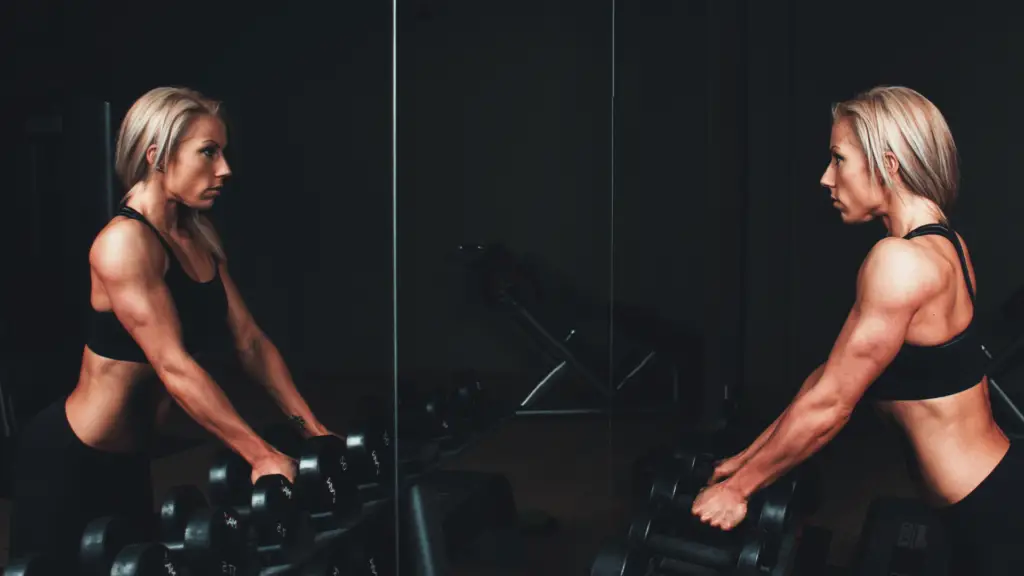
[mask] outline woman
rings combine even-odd
[[[220,350],[235,347],[246,370],[266,388],[280,407],[309,435],[329,434],[301,397],[278,350],[254,322],[228,272],[227,259],[215,230],[201,212],[212,207],[231,171],[223,153],[228,141],[218,104],[187,88],[155,88],[135,102],[122,123],[116,149],[116,171],[128,191],[115,218],[98,234],[90,250],[91,290],[90,328],[77,385],[68,398],[62,398],[36,416],[22,434],[11,524],[11,557],[39,554],[74,558],[87,521],[105,515],[126,515],[148,526],[153,507],[147,447],[159,418],[174,400],[186,413],[252,465],[252,481],[263,475],[282,474],[294,482],[295,462],[266,443],[243,421],[206,369]]]
[[[890,234],[872,248],[859,270],[856,301],[826,362],[809,376],[785,412],[746,450],[718,464],[710,483],[695,500],[692,511],[705,522],[729,530],[745,517],[747,498],[825,446],[847,422],[856,404],[865,396],[898,423],[905,433],[927,498],[940,510],[954,547],[955,563],[973,575],[1002,575],[1021,570],[1013,545],[1024,525],[1024,457],[993,420],[984,370],[987,361],[974,328],[975,277],[962,238],[950,230],[946,215],[958,190],[958,161],[954,141],[940,111],[919,93],[902,87],[879,87],[834,107],[830,148],[832,159],[821,180],[844,222],[854,224],[881,218]]]

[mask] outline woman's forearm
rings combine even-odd
[[[158,372],[169,394],[192,419],[220,440],[249,463],[254,464],[274,451],[241,417],[223,391],[203,368],[193,360],[183,360],[174,366],[164,367]]]
[[[301,424],[304,432],[310,435],[323,435],[328,432],[319,421],[295,386],[292,376],[281,354],[274,344],[267,337],[262,336],[242,355],[241,360],[246,372],[263,386],[276,404],[289,418],[301,419]]]
[[[741,460],[746,461],[758,452],[767,442],[775,432],[780,422],[785,415],[786,411],[785,409],[751,444],[738,455]],[[824,364],[820,365],[805,379],[790,405],[801,397],[817,383],[824,369]]]

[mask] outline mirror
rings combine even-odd
[[[12,225],[4,227],[6,259],[33,281],[5,283],[0,391],[4,435],[0,533],[1,564],[26,560],[31,552],[53,553],[80,568],[79,544],[96,518],[125,515],[133,529],[94,535],[93,542],[113,554],[132,545],[163,543],[194,573],[207,573],[182,547],[186,522],[201,522],[207,506],[228,506],[234,520],[211,527],[233,534],[252,529],[212,555],[241,574],[329,560],[394,574],[393,453],[394,449],[393,320],[393,11],[389,2],[299,10],[285,6],[235,9],[210,5],[198,10],[136,7],[123,15],[113,8],[67,6],[18,10],[12,31],[18,46],[15,109],[19,112],[10,161]],[[121,333],[123,348],[133,345],[115,310],[98,320],[94,285],[90,299],[90,246],[118,210],[126,190],[115,169],[120,125],[137,99],[159,86],[186,87],[220,102],[227,138],[211,137],[218,148],[192,150],[198,159],[163,165],[168,179],[183,165],[202,166],[223,188],[206,212],[226,254],[216,272],[194,232],[159,234],[173,256],[164,278],[181,319],[188,370],[150,370],[145,355],[128,368],[122,356],[100,357],[91,350]],[[199,337],[186,298],[230,305],[232,320],[210,322],[210,350],[194,345]],[[92,400],[64,401],[101,378],[88,397],[103,405],[124,407],[87,419]],[[288,470],[287,455],[302,462],[288,489],[265,473]],[[88,446],[79,424],[108,419],[122,427],[94,431]],[[153,205],[129,200],[144,226]],[[180,41],[182,30],[206,36],[199,44]],[[255,457],[272,451],[258,439],[274,445],[275,467]],[[235,438],[239,454],[225,452],[225,437]],[[180,278],[204,269],[214,280]],[[165,193],[185,194],[173,184],[163,180]],[[175,91],[191,107],[200,99]],[[167,101],[154,97],[154,109],[165,110]],[[175,516],[172,523],[154,521],[160,514]],[[295,430],[293,416],[302,416],[306,424]],[[132,196],[152,198],[154,187]],[[250,482],[254,467],[265,479]],[[361,407],[383,404],[380,414]],[[189,137],[174,152],[187,153]],[[52,507],[35,506],[44,496]],[[82,365],[104,367],[93,374]]]
[[[513,6],[490,3],[440,3],[420,1],[403,4],[399,11],[398,286],[398,420],[400,453],[420,468],[409,477],[399,497],[403,518],[401,573],[469,573],[565,574],[586,568],[607,523],[609,445],[611,254],[611,3],[533,2]]]

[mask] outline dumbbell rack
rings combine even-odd
[[[617,574],[639,575],[652,570],[657,574],[692,573],[729,573],[734,568],[712,568],[719,562],[729,563],[750,554],[739,550],[755,539],[768,538],[756,554],[766,563],[756,572],[765,576],[820,576],[824,572],[831,533],[825,530],[803,526],[802,519],[814,509],[817,495],[813,472],[801,475],[800,490],[795,489],[785,508],[770,508],[781,512],[771,514],[766,518],[782,518],[781,510],[789,510],[784,516],[792,519],[782,525],[770,520],[764,526],[778,525],[782,531],[761,532],[761,525],[750,525],[734,540],[717,538],[726,536],[706,527],[701,527],[688,515],[689,490],[702,486],[716,457],[696,452],[686,455],[686,450],[674,450],[660,454],[660,464],[655,463],[656,454],[641,458],[634,470],[636,504],[645,512],[634,517],[629,533],[629,544],[619,540],[605,548],[595,560],[591,575]],[[780,484],[772,487],[776,499],[788,490]],[[753,502],[748,521],[756,522],[757,506]],[[737,547],[731,553],[718,546]],[[794,476],[779,482],[793,482]],[[739,554],[730,561],[728,554]],[[662,481],[653,479],[668,474]]]

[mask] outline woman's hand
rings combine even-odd
[[[255,462],[252,467],[251,481],[254,485],[258,478],[269,475],[280,474],[286,478],[294,485],[296,476],[297,464],[292,458],[273,448],[268,454]]]
[[[703,489],[697,496],[692,506],[691,512],[703,522],[720,529],[728,531],[736,527],[745,519],[747,512],[747,500],[742,494],[724,484],[718,484]]]

